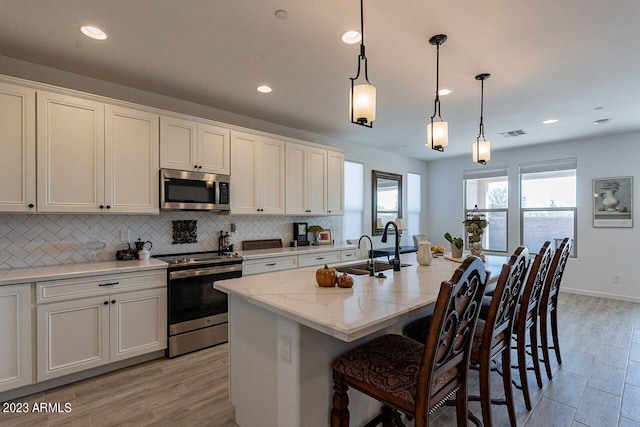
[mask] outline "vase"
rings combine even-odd
[[[319,236],[319,232],[313,232],[312,235],[312,240],[311,245],[319,245],[319,241],[318,240]]]
[[[458,248],[454,243],[451,243],[451,253],[453,258],[462,258],[462,248]]]
[[[429,266],[432,263],[433,257],[430,249],[431,245],[430,241],[423,240],[418,243],[417,262],[421,265]]]
[[[613,188],[609,189],[602,189],[601,197],[603,198],[602,203],[607,212],[614,212],[618,210],[616,208],[620,202],[618,198],[615,195],[616,189]]]
[[[479,257],[484,263],[485,259],[484,255],[482,255],[482,246],[480,242],[474,242],[471,247],[470,249],[471,255],[478,257]]]

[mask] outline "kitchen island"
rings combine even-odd
[[[246,277],[216,282],[214,287],[229,294],[229,338],[230,400],[236,409],[236,422],[242,427],[263,426],[327,426],[329,422],[332,382],[331,361],[340,354],[379,335],[392,332],[400,333],[403,325],[417,317],[435,302],[441,282],[449,279],[460,263],[437,257],[430,266],[418,266],[414,254],[403,254],[400,261],[410,265],[402,268],[401,272],[385,271],[386,279],[355,275],[353,288],[320,288],[315,281],[315,267]],[[353,391],[349,393],[352,425],[361,425],[378,412],[380,404],[358,392]],[[506,257],[488,256],[486,269],[497,275]]]

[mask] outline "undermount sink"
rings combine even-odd
[[[345,266],[336,268],[337,272],[346,273],[354,275],[367,275],[370,273],[367,269],[367,262],[363,263]],[[379,261],[374,261],[375,269],[376,273],[383,271],[389,270],[393,268],[393,266],[387,262]],[[400,267],[406,267],[412,265],[403,263]]]

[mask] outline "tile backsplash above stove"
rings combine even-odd
[[[272,238],[281,238],[286,246],[293,237],[293,222],[305,222],[310,225],[317,224],[333,230],[332,237],[337,242],[341,242],[342,216],[326,217],[256,216],[242,215],[217,215],[206,212],[163,212],[158,216],[136,215],[44,215],[0,214],[0,269],[7,268],[63,264],[91,261],[90,251],[83,249],[83,243],[91,238],[97,230],[98,237],[107,243],[106,248],[97,254],[98,260],[114,260],[116,250],[126,248],[126,243],[121,242],[121,234],[129,232],[131,243],[139,238],[153,243],[152,255],[217,250],[220,230],[229,231],[231,223],[236,223],[238,232],[231,235],[231,241],[239,250],[241,241]],[[197,220],[197,243],[187,244],[173,244],[172,220]]]

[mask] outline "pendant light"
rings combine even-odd
[[[356,124],[371,128],[376,117],[376,90],[375,86],[371,85],[368,78],[367,59],[365,52],[364,35],[363,0],[360,0],[361,24],[361,34],[360,53],[358,57],[358,65],[356,77],[351,78],[350,103],[350,122]],[[360,76],[362,62],[364,62],[364,81],[360,84],[355,84],[355,82]]]
[[[484,132],[483,113],[484,89],[484,83],[491,75],[487,73],[476,75],[474,79],[481,81],[481,113],[480,118],[479,131],[476,142],[472,144],[472,153],[473,161],[484,165],[488,161],[490,160],[490,142],[486,140]]]
[[[448,145],[448,123],[442,119],[440,112],[439,83],[439,53],[440,45],[444,43],[447,39],[447,36],[443,34],[438,34],[429,39],[429,44],[437,46],[436,88],[434,106],[434,113],[430,118],[430,122],[427,126],[427,143],[426,145],[435,150],[443,152],[445,147]],[[437,114],[439,120],[434,122]]]

